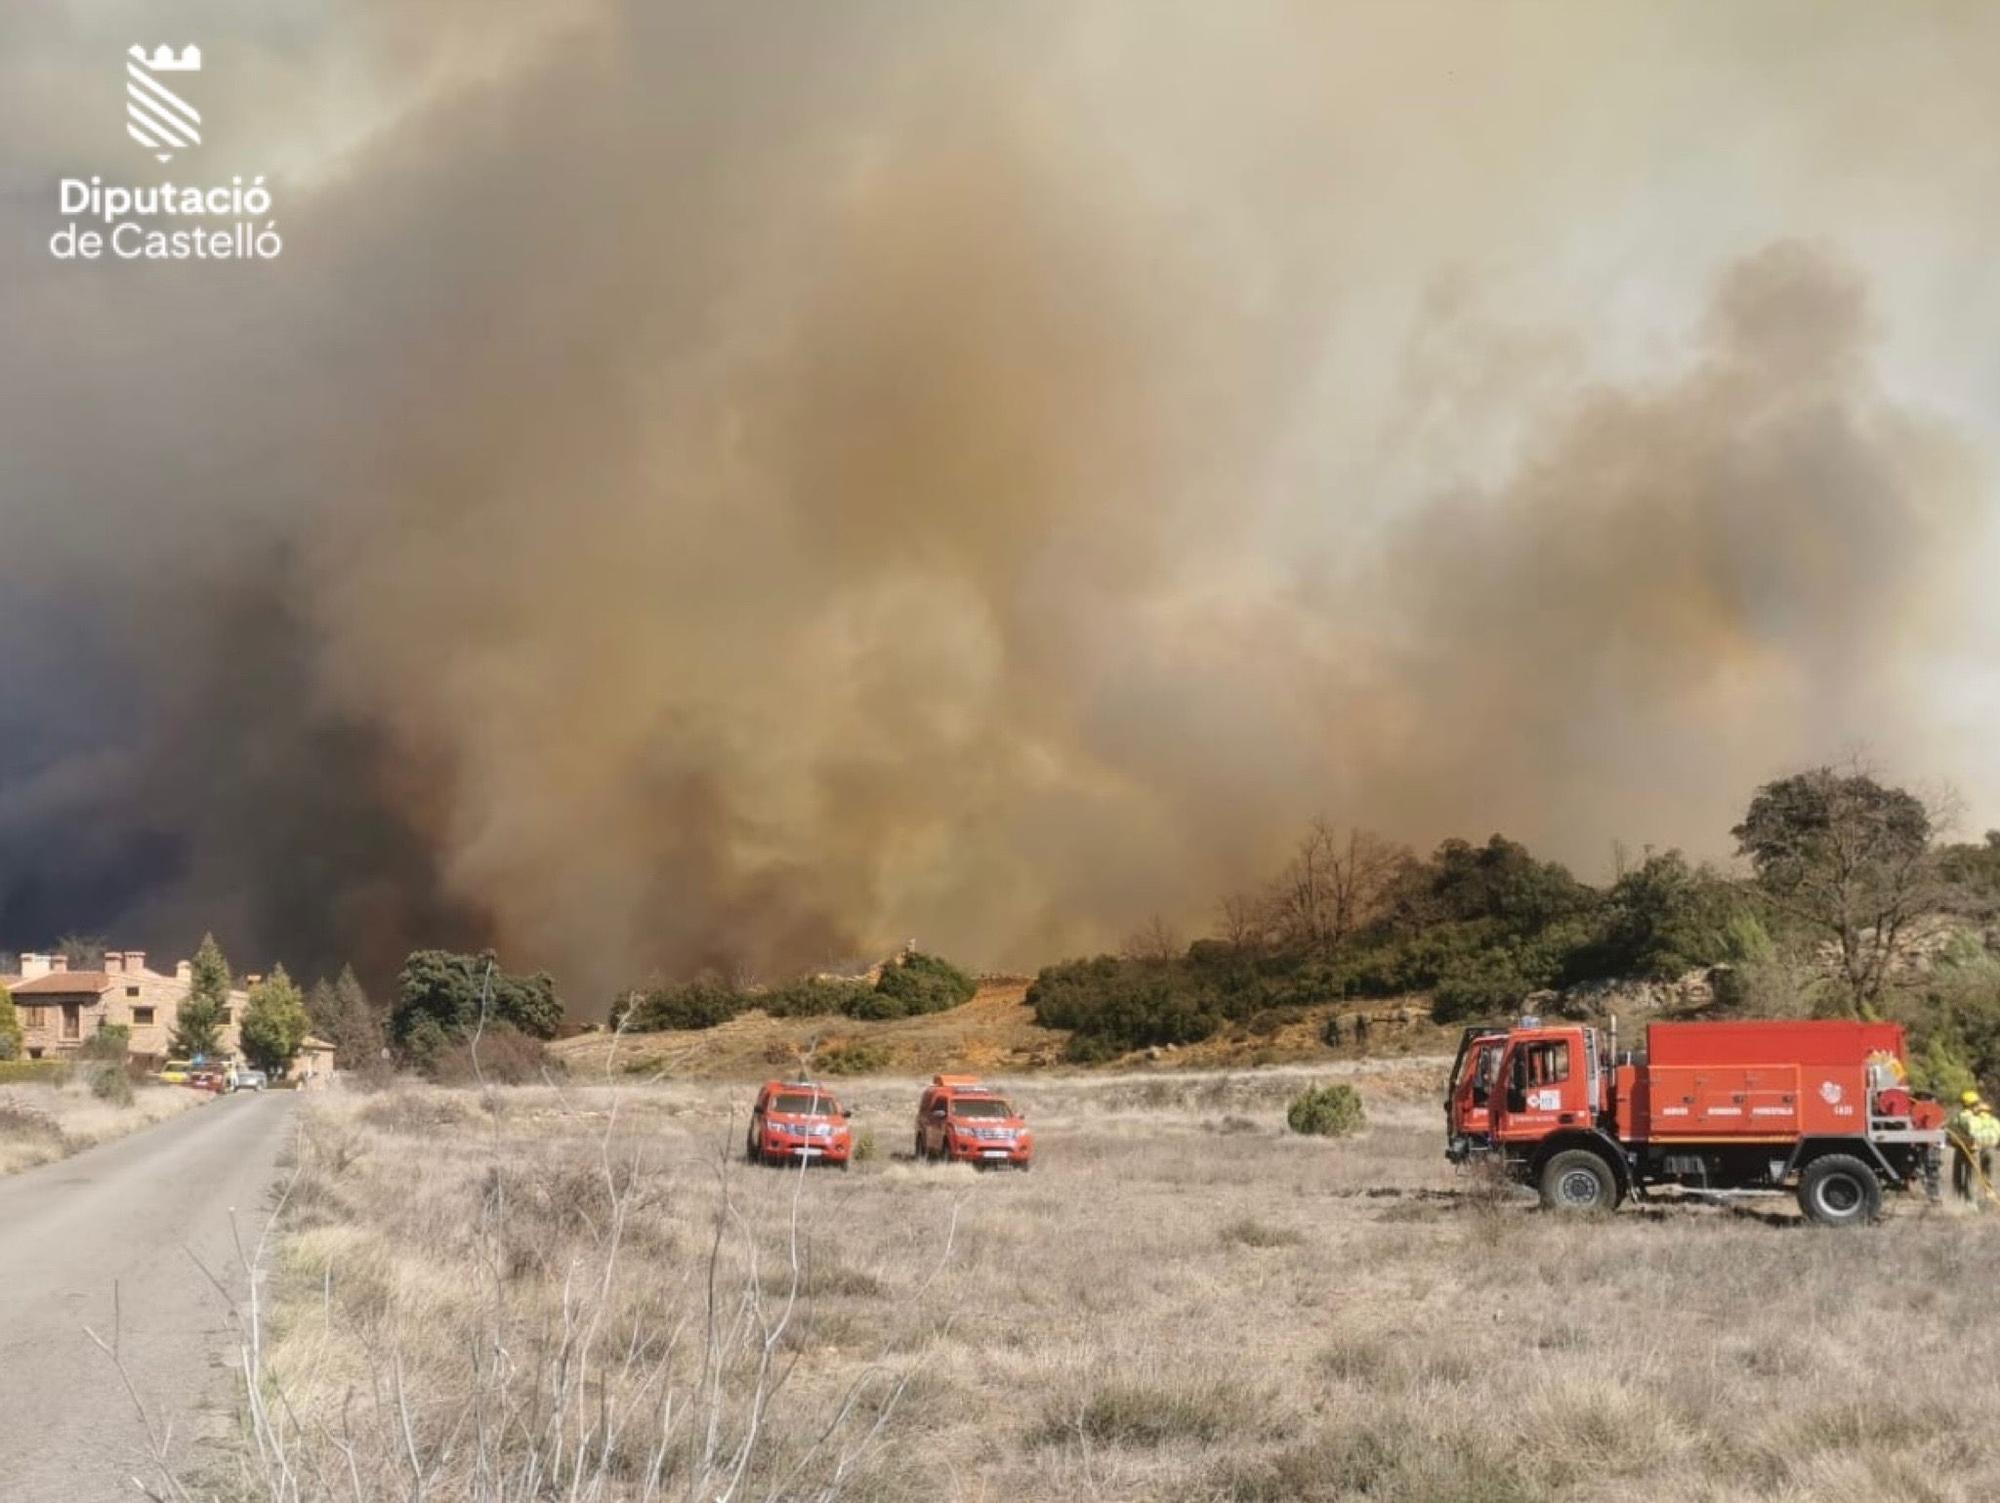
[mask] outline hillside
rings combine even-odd
[[[729,1080],[757,1078],[810,1063],[820,1072],[924,1074],[953,1071],[1015,1074],[1054,1067],[1063,1063],[1069,1033],[1039,1026],[1025,1000],[1028,982],[1018,978],[988,978],[970,1002],[943,1012],[883,1021],[864,1021],[837,1015],[811,1018],[773,1017],[753,1009],[710,1028],[638,1034],[592,1033],[553,1043],[550,1050],[576,1075],[661,1073],[675,1077]],[[1387,1004],[1301,1008],[1277,1024],[1228,1026],[1199,1043],[1134,1051],[1106,1063],[1113,1069],[1222,1068],[1357,1058],[1365,1054],[1397,1056],[1449,1052],[1457,1030],[1432,1026],[1422,999],[1399,999]],[[1331,1048],[1322,1041],[1327,1018],[1339,1014],[1343,1044]],[[1365,1051],[1354,1042],[1356,1016],[1369,1018]]]

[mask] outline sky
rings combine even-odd
[[[1957,788],[1973,832],[2000,820],[1986,753],[2000,716],[1991,601],[2000,271],[1993,262],[2000,111],[1984,74],[2000,15],[1977,5],[1159,4],[209,3],[16,6],[0,18],[0,337],[0,945],[27,949],[75,932],[182,954],[212,928],[243,966],[390,973],[411,947],[497,945],[509,965],[551,968],[580,1012],[627,984],[710,969],[768,978],[918,942],[979,966],[1021,968],[1112,944],[1153,916],[1198,934],[1223,894],[1260,880],[1314,815],[1423,846],[1500,831],[1601,878],[1619,845],[1729,859],[1728,830],[1761,780],[1863,752],[1899,781]],[[61,178],[121,185],[265,179],[281,255],[230,263],[55,259]],[[125,48],[199,44],[203,139],[164,167],[123,133]]]

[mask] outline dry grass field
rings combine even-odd
[[[1983,1331],[2000,1287],[2000,1220],[1901,1204],[1875,1229],[1822,1232],[1774,1201],[1737,1209],[1658,1204],[1590,1223],[1555,1219],[1515,1193],[1458,1178],[1441,1160],[1432,1067],[1390,1064],[1224,1075],[1040,1076],[1019,1087],[1043,1156],[1034,1173],[978,1174],[908,1161],[914,1083],[869,1078],[846,1092],[876,1152],[849,1172],[752,1169],[740,1161],[745,1088],[674,1083],[333,1095],[309,1103],[266,1293],[248,1462],[226,1490],[279,1499],[567,1499],[1148,1500],[1973,1499],[2000,1486]],[[1362,1087],[1374,1125],[1354,1141],[1305,1140],[1283,1131],[1283,1105],[1306,1079],[1343,1075]]]
[[[136,1085],[129,1103],[97,1099],[83,1075],[57,1084],[34,1083],[0,1086],[0,1176],[51,1162],[207,1103],[212,1097],[180,1086]]]

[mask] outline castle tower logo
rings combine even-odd
[[[180,79],[171,76],[199,72],[203,63],[199,47],[188,45],[177,55],[164,43],[149,57],[144,48],[134,44],[127,54],[127,134],[154,153],[161,164],[170,161],[175,151],[200,144],[201,114],[176,91]],[[173,88],[160,75],[172,77]]]

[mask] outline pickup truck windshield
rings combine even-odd
[[[781,1094],[772,1101],[770,1110],[776,1114],[803,1116],[836,1116],[839,1108],[832,1098],[821,1095],[795,1094]]]
[[[1005,1101],[976,1099],[972,1100],[957,1100],[952,1103],[951,1115],[962,1118],[1004,1119],[1013,1116],[1012,1108]]]

